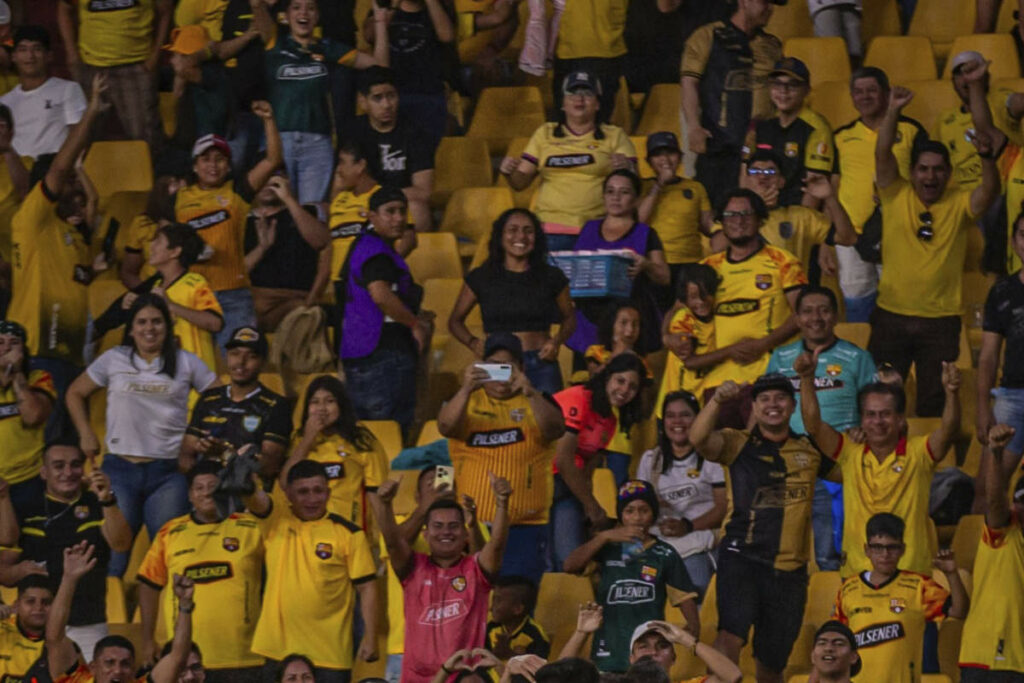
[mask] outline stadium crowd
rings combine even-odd
[[[1024,0],[0,0],[0,682],[123,683],[1024,682]],[[893,33],[937,42],[925,70],[944,62],[943,100],[899,69],[921,55],[866,39],[878,15],[894,18]],[[959,5],[971,9],[963,49],[938,51],[939,36],[921,31]],[[633,99],[654,112],[658,92],[674,92],[659,126],[633,130]],[[770,31],[806,24],[806,40],[824,41],[799,54]],[[524,103],[548,108],[522,141],[513,129]],[[840,82],[815,73],[839,39]]]

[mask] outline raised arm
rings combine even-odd
[[[497,576],[508,537],[509,526],[508,505],[509,499],[512,493],[511,485],[507,479],[489,473],[490,482],[495,499],[495,513],[493,517],[491,529],[491,538],[479,553],[479,564],[484,573],[489,576]]]
[[[444,403],[438,414],[437,423],[439,433],[446,438],[456,437],[460,432],[470,397],[489,377],[488,373],[471,362],[464,370],[462,384],[454,396]]]
[[[117,500],[112,490],[109,477],[99,469],[94,469],[87,477],[88,489],[96,495],[102,507],[103,521],[101,531],[110,548],[116,552],[127,552],[131,550],[133,535],[131,529],[117,504]]]
[[[397,493],[401,478],[397,480],[387,480],[373,492],[369,492],[368,498],[376,520],[387,549],[392,566],[399,580],[403,580],[412,569],[413,553],[410,543],[401,532],[395,521],[392,502]]]
[[[947,616],[956,619],[965,619],[969,611],[970,599],[965,586],[958,571],[953,551],[949,549],[939,551],[933,563],[934,567],[942,571],[948,581],[951,603]]]
[[[1010,523],[1010,509],[1007,490],[1011,476],[1020,462],[1020,454],[1006,453],[1006,447],[1015,435],[1016,429],[1006,424],[996,424],[990,429],[987,439],[992,458],[989,468],[984,468],[986,480],[985,489],[987,497],[987,509],[985,515],[986,526],[995,529],[1005,528]]]
[[[689,440],[701,455],[709,461],[716,462],[721,460],[725,446],[725,440],[721,433],[715,430],[722,404],[729,401],[735,400],[740,396],[741,387],[731,380],[727,380],[717,387],[715,392],[695,418],[689,429]]]
[[[75,545],[65,548],[63,552],[63,573],[61,582],[50,608],[45,630],[45,644],[48,660],[49,674],[55,679],[71,668],[79,659],[80,655],[74,643],[66,634],[66,630],[75,591],[81,578],[95,567],[97,560],[94,556],[94,547],[83,541]]]
[[[187,661],[192,645],[192,615],[195,605],[193,598],[194,586],[192,579],[176,574],[173,578],[173,589],[177,602],[178,611],[175,623],[172,645],[170,652],[156,663],[149,676],[149,680],[153,683],[176,683]]]
[[[308,212],[298,201],[292,192],[287,177],[283,176],[276,176],[267,181],[267,186],[283,204],[288,211],[304,241],[315,250],[319,250],[331,243],[331,235],[325,223]]]
[[[673,643],[681,645],[706,664],[710,675],[704,679],[705,683],[739,683],[742,679],[742,672],[739,667],[726,656],[714,648],[701,642],[691,633],[677,625],[662,621],[655,621],[651,625],[668,640]]]
[[[263,121],[266,144],[266,152],[264,158],[258,162],[247,174],[247,180],[250,188],[254,190],[260,188],[266,183],[270,176],[283,162],[283,149],[281,140],[270,103],[263,100],[254,100],[251,106],[252,112]]]
[[[265,44],[269,44],[276,39],[277,33],[276,25],[274,19],[271,15],[267,3],[263,0],[250,0],[250,7],[253,12],[252,24]]]
[[[44,178],[45,188],[52,196],[59,194],[63,188],[69,171],[73,169],[76,160],[88,143],[90,135],[90,130],[97,116],[109,106],[102,99],[107,90],[107,82],[105,74],[98,74],[93,78],[91,93],[87,107],[81,120],[73,127],[54,158]]]
[[[899,169],[897,161],[892,149],[896,139],[898,121],[903,108],[913,99],[913,92],[900,86],[894,86],[891,90],[888,107],[879,127],[875,150],[876,174],[876,185],[880,188],[884,188],[896,181],[899,177]]]
[[[978,216],[984,213],[999,196],[1002,188],[999,172],[996,161],[1005,147],[1007,142],[1006,136],[997,130],[995,134],[977,132],[971,139],[981,161],[982,173],[981,183],[970,194],[970,210],[973,215]]]
[[[438,39],[441,43],[450,43],[454,41],[455,37],[455,33],[453,24],[441,0],[425,0],[426,7],[432,24]]]
[[[820,405],[817,397],[814,376],[818,363],[821,346],[812,354],[805,351],[796,358],[793,365],[793,369],[800,378],[800,404],[801,414],[807,434],[811,436],[824,453],[831,454],[836,452],[842,441],[842,435],[828,424],[821,418]]]
[[[595,602],[589,602],[579,604],[576,629],[564,645],[557,659],[563,659],[579,657],[587,638],[599,629],[603,620],[603,609],[601,605]]]
[[[851,246],[856,243],[858,235],[846,211],[837,198],[834,188],[826,175],[820,173],[810,172],[805,177],[805,194],[822,202],[822,209],[831,221],[835,229],[834,240],[837,245]]]
[[[940,426],[928,436],[928,446],[931,453],[936,462],[942,459],[950,447],[959,430],[960,424],[960,408],[959,391],[961,378],[959,370],[953,362],[942,362],[942,383],[945,394],[945,401]]]
[[[604,546],[609,543],[626,543],[643,541],[642,537],[635,530],[622,526],[618,526],[597,533],[587,542],[573,550],[566,559],[562,571],[569,573],[582,574]]]

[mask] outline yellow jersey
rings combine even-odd
[[[960,315],[962,274],[966,255],[968,229],[977,229],[973,223],[977,217],[970,207],[970,192],[950,186],[938,202],[927,206],[919,199],[910,182],[900,178],[887,187],[878,189],[882,210],[881,258],[884,265],[879,282],[878,306],[892,313],[929,318]],[[932,236],[928,239],[918,236],[926,229]]]
[[[199,311],[210,311],[223,318],[222,309],[206,279],[198,273],[186,272],[164,288],[169,301],[183,307]],[[213,334],[180,317],[175,316],[173,330],[181,348],[196,355],[211,369],[216,369],[218,356]]]
[[[224,14],[228,4],[228,0],[178,0],[174,15],[174,25],[178,27],[197,24],[203,27],[212,41],[220,41],[222,36],[222,23]]]
[[[318,436],[316,442],[306,459],[322,463],[326,468],[330,492],[328,510],[363,529],[367,527],[365,494],[378,488],[387,477],[389,470],[388,458],[378,440],[371,434],[366,435],[371,445],[367,450],[360,450],[341,436],[333,434],[328,437]],[[274,502],[278,507],[287,506],[287,500],[280,486],[275,486]],[[292,449],[300,442],[302,436],[296,433],[292,443]]]
[[[703,213],[713,211],[706,189],[700,182],[686,178],[676,178],[660,190],[651,215],[647,222],[658,234],[662,241],[666,260],[669,264],[692,263],[700,260],[703,256],[701,242],[701,218]],[[644,191],[649,192],[655,181],[651,180],[645,183]]]
[[[246,219],[250,209],[250,203],[237,193],[235,187],[236,181],[228,180],[223,186],[211,189],[203,189],[196,185],[189,185],[178,192],[175,201],[176,220],[190,225],[214,252],[210,258],[193,265],[191,269],[205,277],[214,291],[231,290],[250,286],[244,264],[243,241]]]
[[[831,230],[832,224],[826,215],[814,209],[798,205],[779,206],[771,210],[767,219],[761,227],[760,234],[768,244],[791,253],[798,258],[805,271],[809,270],[812,251],[815,246],[826,242]],[[713,231],[721,230],[721,223],[716,223]]]
[[[0,168],[0,256],[7,262],[11,262],[11,243],[12,239],[11,228],[11,223],[14,215],[21,203],[21,199],[16,192],[7,165],[3,164]]]
[[[925,622],[943,620],[950,593],[929,576],[913,572],[899,571],[879,587],[868,583],[868,571],[848,579],[842,584],[836,599],[835,616],[853,631],[863,668],[853,681],[868,683],[918,683],[921,679],[921,661]]]
[[[559,59],[602,58],[611,58],[625,55],[627,51],[624,35],[629,0],[575,0],[566,3],[559,26],[556,54]],[[606,90],[612,84],[602,84]]]
[[[1024,151],[1020,148],[1014,148],[1012,154],[1009,150],[1000,157],[1000,162],[1009,161],[1005,168],[1003,182],[1007,214],[1007,224],[1012,226],[1016,218],[1024,209]],[[1006,232],[1006,273],[1012,273],[1021,269],[1022,265],[1013,248],[1013,231],[1009,229]]]
[[[13,382],[5,388],[0,386],[0,441],[3,445],[4,456],[0,468],[0,476],[10,484],[16,484],[35,477],[40,471],[45,441],[44,433],[45,422],[35,427],[26,427],[22,422]],[[50,374],[41,370],[31,370],[27,378],[29,391],[38,391],[48,396],[52,402],[56,402],[56,391]]]
[[[930,450],[927,435],[899,441],[895,450],[880,461],[865,444],[859,444],[842,437],[836,456],[842,473],[844,518],[842,576],[847,577],[872,568],[863,547],[866,542],[866,524],[871,517],[882,512],[893,513],[905,521],[906,529],[904,536],[906,550],[899,564],[901,570],[929,573],[937,548],[932,548],[928,512],[931,482],[937,460]]]
[[[266,571],[266,581],[261,612],[252,643],[253,653],[279,660],[293,652],[305,653],[317,667],[351,670],[353,663],[352,621],[355,598],[353,585],[375,580],[376,568],[367,538],[362,529],[331,512],[316,520],[304,521],[295,516],[288,506],[275,506],[268,519],[263,521]]]
[[[361,195],[350,191],[343,191],[337,194],[331,202],[329,214],[329,227],[332,238],[331,246],[332,254],[330,275],[333,280],[338,279],[352,243],[363,230],[368,220],[368,208],[370,197],[382,186],[375,184],[371,189]]]
[[[477,505],[479,521],[492,522],[496,504],[490,482],[489,473],[508,479],[515,494],[509,501],[509,520],[511,524],[547,524],[553,493],[552,463],[554,455],[554,443],[544,439],[528,400],[521,392],[505,400],[493,399],[481,388],[470,394],[458,434],[449,439],[449,449],[455,472],[456,489],[473,497]]]
[[[705,371],[688,370],[680,359],[673,353],[668,352],[664,372],[655,406],[656,416],[661,419],[664,398],[667,394],[681,389],[688,391],[698,398],[702,396]],[[674,313],[669,325],[669,334],[680,334],[693,340],[693,355],[700,355],[715,350],[716,344],[714,317],[703,320],[684,306]]]
[[[88,310],[87,287],[91,274],[88,247],[80,231],[58,217],[55,204],[57,198],[50,194],[41,180],[30,190],[12,221],[13,292],[7,318],[20,322],[27,331],[27,350],[31,355],[63,359],[81,366]]]
[[[43,632],[35,637],[26,633],[17,622],[17,617],[13,615],[0,622],[0,681],[13,683],[20,682],[23,676],[41,656],[44,644]]]
[[[1024,537],[1019,519],[1014,516],[1007,527],[998,529],[985,527],[978,547],[973,574],[974,590],[970,610],[963,628],[959,661],[961,667],[1020,672],[1024,671],[1024,590],[1020,581],[1024,573]]]
[[[838,190],[838,199],[848,214],[854,227],[859,233],[877,205],[875,198],[875,150],[878,132],[870,128],[859,118],[833,132],[835,152],[835,168],[841,179]],[[913,147],[917,141],[927,139],[928,135],[917,121],[906,117],[900,117],[897,126],[896,140],[893,146],[893,153],[896,158],[901,177],[909,178],[910,160]]]
[[[63,0],[77,6],[78,12],[78,48],[83,62],[91,66],[106,67],[142,62],[149,57],[153,49],[155,6],[155,0]]]
[[[541,181],[534,202],[534,210],[545,225],[545,233],[577,234],[583,223],[604,214],[602,183],[611,170],[611,154],[622,154],[632,159],[636,158],[636,151],[627,134],[620,127],[602,124],[603,139],[594,139],[593,131],[577,136],[562,125],[564,136],[555,137],[556,123],[545,123],[535,131],[524,150],[522,157],[536,165]]]
[[[719,274],[720,282],[716,295],[714,322],[716,347],[720,349],[747,338],[763,338],[787,321],[792,312],[786,293],[804,287],[809,282],[798,259],[783,249],[764,243],[755,253],[740,261],[731,261],[728,256],[728,250],[708,256],[700,262],[710,266]],[[748,365],[740,365],[732,360],[727,360],[714,368],[715,375],[738,382],[753,381],[763,373],[771,353],[765,353],[762,358]],[[707,380],[705,388],[716,386]]]
[[[246,513],[233,513],[221,522],[208,524],[199,522],[190,514],[171,519],[158,532],[141,563],[138,574],[139,580],[161,592],[163,625],[167,637],[172,636],[177,612],[177,602],[172,590],[164,590],[176,573],[191,578],[195,584],[195,612],[193,616],[193,639],[202,650],[204,667],[212,669],[258,666],[263,660],[250,649],[260,607],[264,550],[259,518]]]
[[[963,190],[972,190],[981,184],[982,173],[981,160],[974,145],[968,139],[974,132],[974,125],[970,111],[965,104],[944,112],[940,115],[938,139],[948,148],[953,169],[952,179]],[[1015,145],[1024,144],[1020,129],[1020,121],[1012,118],[1007,109],[1008,98],[1013,94],[1012,90],[1005,88],[993,88],[987,95],[987,101],[991,112],[994,125],[1007,135],[1011,143]]]
[[[142,258],[142,265],[139,276],[142,281],[157,273],[155,269],[149,265],[150,245],[159,228],[158,224],[145,214],[140,214],[134,218],[128,226],[124,249],[126,253],[140,254]]]

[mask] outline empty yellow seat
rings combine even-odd
[[[123,581],[119,577],[107,576],[107,582],[106,605],[106,618],[108,623],[128,623],[128,618]]]
[[[877,36],[890,35],[898,35],[902,32],[900,22],[899,10],[896,3],[891,0],[863,0],[863,6],[861,27],[862,39],[866,44]]]
[[[870,323],[854,323],[844,322],[835,324],[835,332],[836,336],[857,345],[862,349],[866,349],[870,338],[871,331],[871,327]]]
[[[438,208],[443,207],[455,190],[466,187],[490,185],[492,181],[492,171],[490,154],[486,139],[463,137],[443,137],[435,154],[435,171],[434,188],[430,199],[433,206]]]
[[[417,445],[420,446],[428,444],[443,438],[438,429],[437,420],[429,420],[424,423],[420,431],[417,441]]]
[[[658,131],[671,131],[681,138],[680,109],[680,86],[676,84],[667,84],[663,83],[653,85],[645,101],[641,118],[636,127],[635,134],[645,136]],[[643,153],[638,148],[637,153]]]
[[[918,0],[917,4],[908,29],[908,35],[926,36],[931,39],[935,53],[942,60],[949,54],[953,40],[962,33],[972,30],[975,22],[975,2],[960,0]]]
[[[903,115],[916,119],[933,138],[937,137],[941,113],[959,106],[959,100],[949,80],[940,80],[910,81],[901,84],[914,92],[914,98],[903,110]]]
[[[1013,37],[1008,34],[975,34],[958,36],[953,41],[943,74],[943,78],[950,78],[952,73],[952,57],[961,52],[968,50],[973,50],[979,52],[990,62],[989,69],[992,79],[1015,79],[1021,77],[1019,59]]]
[[[469,240],[459,246],[459,255],[471,257],[476,249],[476,244],[483,240],[489,239],[493,223],[503,211],[514,207],[514,200],[510,188],[491,186],[483,187],[462,188],[453,193],[446,206],[440,229],[444,232],[449,232]]]
[[[402,449],[403,445],[400,427],[397,422],[390,420],[364,420],[359,422],[370,431],[372,432],[379,442],[387,455],[389,463]]]
[[[633,112],[630,93],[628,87],[625,77],[620,77],[613,110],[608,123],[618,126],[627,132],[632,130],[633,118]]]
[[[148,192],[153,185],[152,164],[148,144],[140,140],[128,140],[124,141],[104,141],[92,143],[84,162],[84,167],[87,174],[101,198],[101,202],[119,192]]]
[[[800,37],[810,37],[814,35],[813,24],[806,3],[802,2],[790,2],[784,5],[774,7],[772,17],[764,30],[784,41],[791,38]]]
[[[486,88],[480,93],[467,136],[486,139],[492,152],[503,153],[512,139],[519,136],[530,136],[541,125],[545,122],[545,116],[542,96],[538,88],[530,86],[520,87],[500,87]]]
[[[579,604],[594,601],[593,585],[588,577],[558,572],[549,572],[542,575],[539,587],[537,603],[534,617],[551,639],[551,653],[558,653],[569,637],[575,631]]]
[[[607,515],[613,519],[617,517],[616,510],[617,488],[613,474],[611,470],[605,467],[599,467],[594,470],[593,479],[593,494],[598,503],[603,507]]]
[[[462,278],[433,278],[423,282],[424,292],[422,308],[433,312],[437,315],[434,333],[431,343],[433,349],[440,350],[451,336],[447,328],[447,321],[453,309],[464,282]],[[473,328],[482,330],[482,323],[479,306],[474,306],[466,320],[466,324]]]
[[[954,552],[958,567],[973,572],[978,546],[984,527],[984,515],[966,515],[959,520],[951,544],[951,548]]]
[[[853,105],[848,81],[825,81],[814,86],[809,95],[808,103],[811,108],[823,116],[834,130],[855,120],[859,115]]]
[[[911,80],[928,80],[937,78],[937,71],[931,42],[926,36],[880,36],[871,41],[865,56],[864,65],[881,68],[887,75],[891,83],[898,84]]]
[[[841,81],[848,82],[851,74],[850,64],[845,42],[842,38],[834,37],[814,37],[812,38],[792,38],[785,41],[783,51],[786,56],[799,58],[806,64],[810,72],[810,81],[812,87],[822,82],[829,81]]]
[[[430,278],[460,278],[462,274],[462,268],[454,234],[447,232],[439,233],[421,233],[417,235],[418,245],[405,259],[416,282],[423,283]]]

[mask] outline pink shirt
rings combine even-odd
[[[450,655],[460,649],[484,647],[486,643],[486,627],[489,597],[491,586],[478,563],[478,555],[466,556],[455,565],[444,569],[431,561],[428,555],[414,552],[414,562],[412,570],[403,582],[405,626],[405,651],[403,661],[401,683],[429,683]]]

